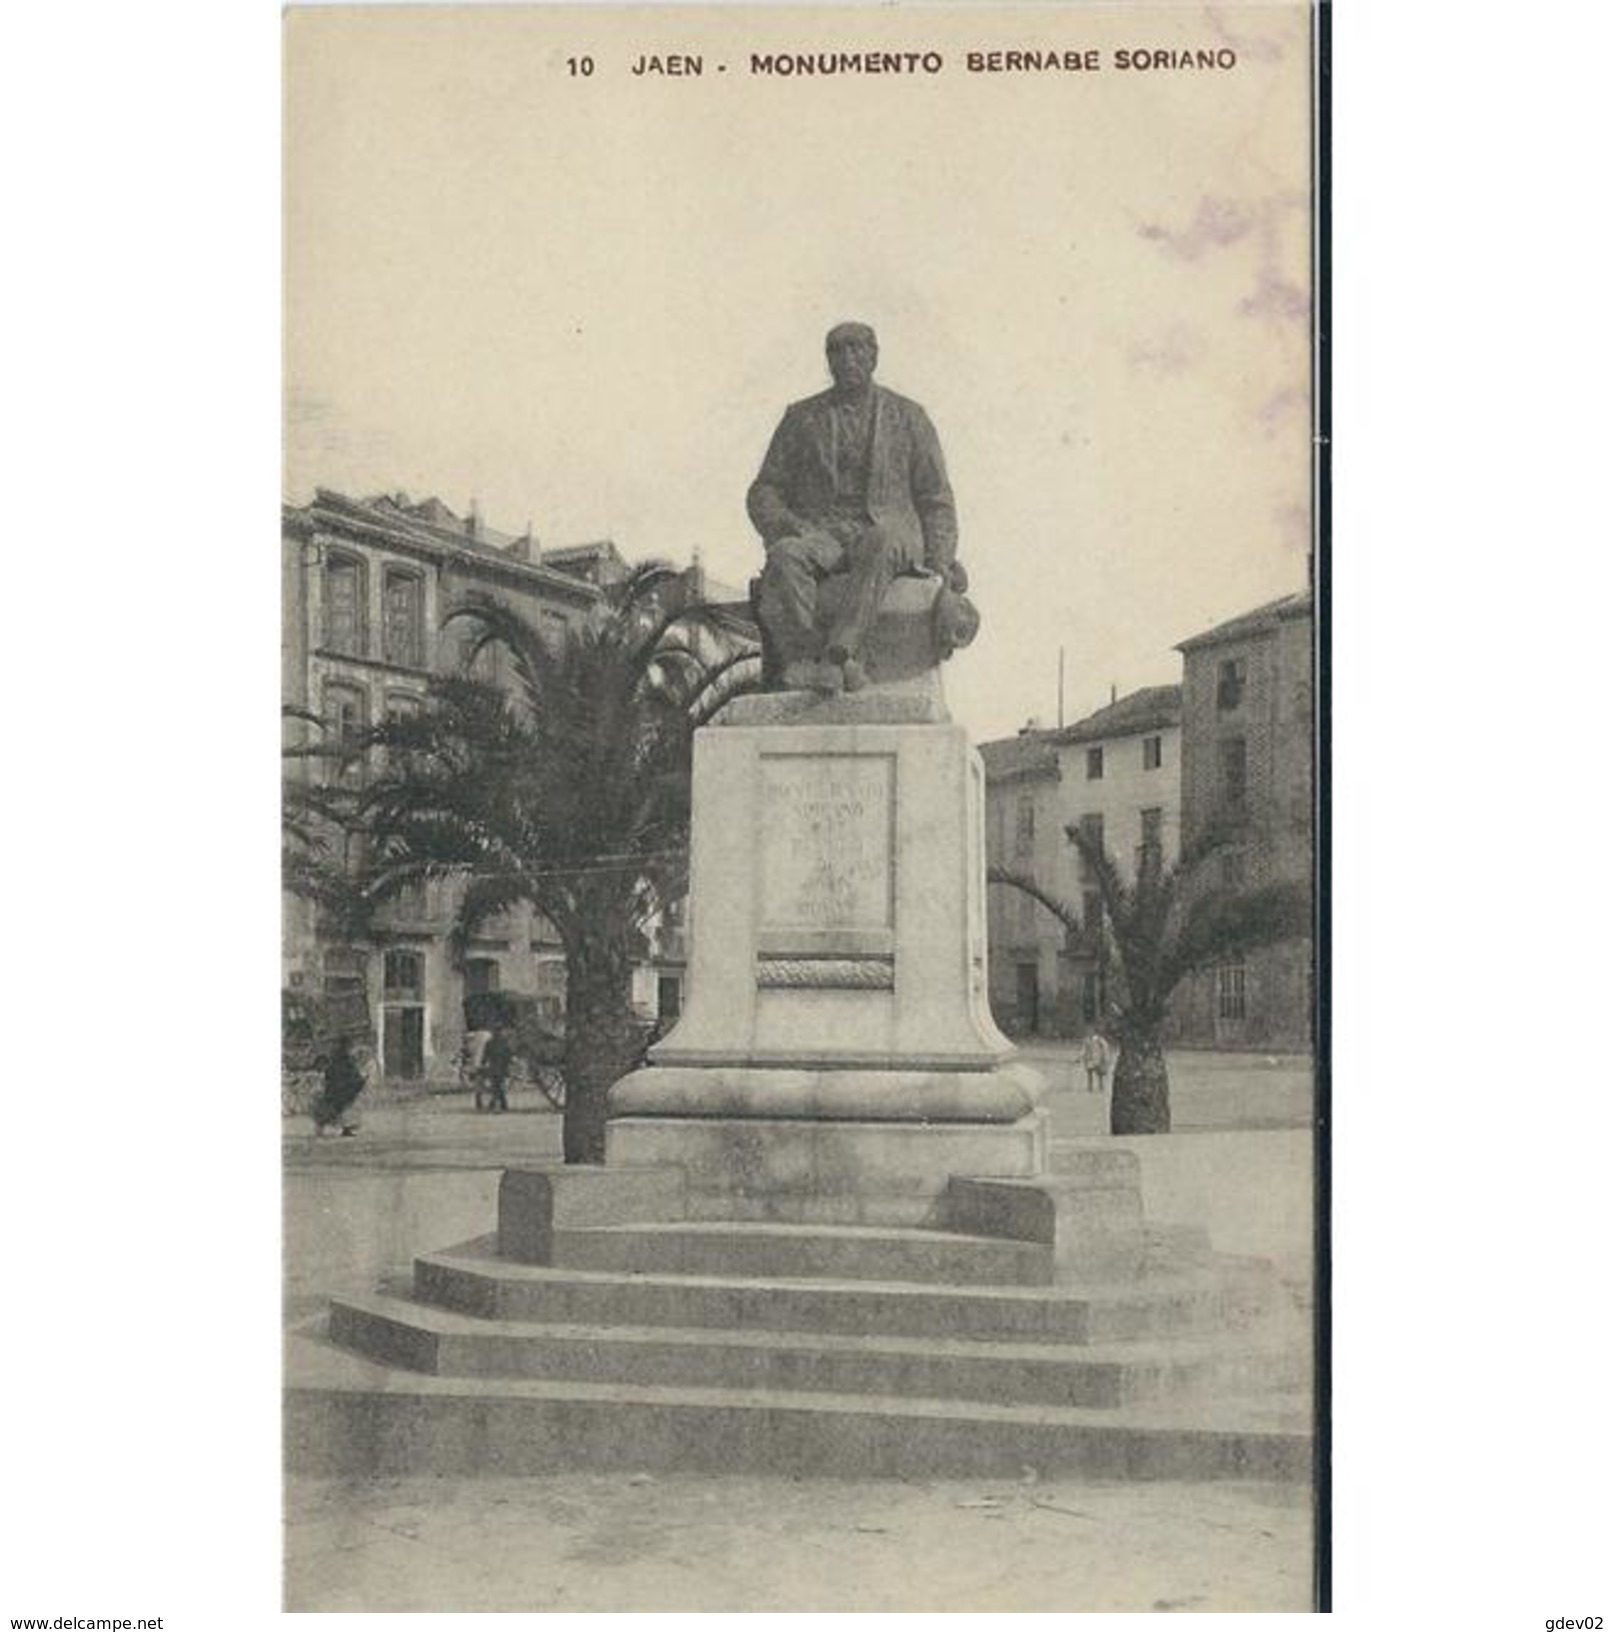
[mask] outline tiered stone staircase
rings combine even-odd
[[[873,1477],[1074,1473],[1096,1477],[1309,1479],[1311,1470],[1310,1348],[1306,1323],[1265,1262],[1216,1256],[1201,1232],[1092,1227],[1124,1210],[1114,1192],[1135,1192],[1135,1157],[1114,1152],[1072,1179],[1050,1181],[956,1181],[932,1228],[684,1219],[680,1173],[666,1171],[510,1172],[502,1182],[499,1233],[416,1259],[411,1284],[333,1303],[325,1330],[292,1335],[287,1377],[286,1450],[292,1471],[323,1474],[525,1474],[572,1469],[747,1471]]]

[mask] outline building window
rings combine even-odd
[[[417,876],[398,885],[392,897],[392,911],[395,918],[415,925],[429,917],[427,882]]]
[[[388,662],[409,667],[424,667],[424,582],[418,573],[389,567],[385,572],[383,592],[383,656]]]
[[[1248,792],[1247,745],[1243,737],[1223,739],[1219,745],[1221,801],[1226,807],[1239,808],[1245,804]]]
[[[1028,855],[1034,850],[1035,830],[1035,802],[1030,796],[1024,796],[1018,801],[1016,827],[1016,854],[1020,856]]]
[[[1218,1020],[1226,1021],[1243,1021],[1246,1017],[1246,969],[1243,963],[1227,963],[1219,966],[1216,971],[1216,1004]]]
[[[1080,830],[1092,847],[1101,850],[1104,844],[1104,817],[1100,814],[1083,815],[1079,820]],[[1084,854],[1081,855],[1080,876],[1083,881],[1091,880],[1095,875]]]
[[[393,949],[386,952],[384,958],[384,996],[387,1000],[418,1001],[422,998],[424,981],[424,959],[420,952],[407,949]]]
[[[1081,983],[1081,1011],[1083,1023],[1094,1024],[1103,1020],[1107,1004],[1106,977],[1105,971],[1101,968],[1083,972]]]
[[[1034,1033],[1039,1027],[1039,982],[1038,969],[1036,963],[1021,963],[1016,965],[1016,1011],[1018,1024],[1026,1032]]]
[[[1037,903],[1033,897],[1022,891],[1015,891],[1018,898],[1018,938],[1022,943],[1035,940]]]
[[[1141,835],[1138,853],[1139,870],[1146,867],[1159,868],[1163,859],[1163,807],[1150,807],[1140,810],[1140,825]]]
[[[1247,885],[1247,858],[1245,850],[1239,846],[1223,851],[1220,858],[1220,874],[1222,887],[1229,890],[1241,890]]]
[[[488,957],[467,958],[464,967],[464,993],[468,997],[500,991],[500,967],[497,959]]]
[[[1223,711],[1229,711],[1237,708],[1242,702],[1247,680],[1247,662],[1241,658],[1225,659],[1219,665],[1217,689],[1217,709]]]
[[[362,776],[363,764],[359,746],[367,727],[367,697],[362,689],[347,684],[329,683],[323,688],[326,743],[343,757],[332,766],[331,781],[356,781]]]
[[[1104,772],[1104,751],[1101,745],[1087,749],[1086,755],[1086,776],[1088,780],[1099,780],[1103,778]]]
[[[364,974],[332,970],[327,968],[322,983],[327,1012],[326,1023],[334,1029],[339,1028],[353,1035],[367,1034],[371,1025]]]
[[[1162,765],[1162,736],[1156,735],[1143,738],[1143,770],[1148,771],[1160,769]]]
[[[365,652],[365,626],[366,580],[364,563],[359,558],[334,552],[327,555],[324,573],[324,645],[330,651],[344,655],[363,656]]]
[[[363,870],[368,854],[368,844],[363,834],[344,829],[340,839],[341,869],[346,876],[353,877]]]
[[[1101,946],[1104,921],[1103,897],[1099,890],[1085,890],[1082,895],[1082,935],[1087,946],[1092,949]]]
[[[467,634],[455,648],[455,662],[463,673],[473,678],[491,684],[498,684],[500,675],[499,646],[491,641],[477,646],[472,636]]]
[[[384,700],[384,723],[390,727],[419,716],[422,707],[421,698],[410,693],[388,692]],[[411,755],[411,751],[389,746],[384,752],[386,761],[390,766],[406,765]]]

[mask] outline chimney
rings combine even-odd
[[[1113,706],[1118,701],[1118,692],[1117,685],[1111,682],[1109,705]]]
[[[480,536],[481,524],[477,499],[471,497],[465,523],[467,534],[473,541]]]

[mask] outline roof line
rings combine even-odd
[[[448,555],[460,563],[539,582],[587,601],[599,599],[599,587],[571,574],[514,556],[491,544],[471,547],[474,542],[422,522],[380,517],[363,504],[320,488],[314,502],[305,506],[283,505],[283,518],[295,515],[317,530],[324,519],[336,528],[375,536],[400,549],[430,552],[434,556]],[[329,512],[323,519],[314,515],[320,509]]]

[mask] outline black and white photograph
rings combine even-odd
[[[186,1632],[319,1615],[1066,1615],[1339,1613],[1363,1625],[1596,1631],[1608,1616],[1607,1161],[1613,1114],[1601,1064],[1609,887],[1596,850],[1607,308],[1599,161],[1609,25],[1593,8],[1130,0],[397,4],[77,4],[7,20],[7,495],[17,608],[0,651],[8,683],[4,1622],[42,1632]]]
[[[286,13],[283,1039],[286,1607],[295,1610],[1304,1610],[1318,1606],[1317,972],[1316,17],[1293,6],[292,9]]]

